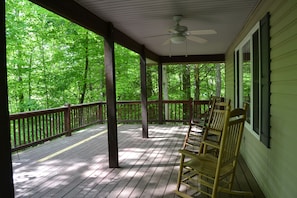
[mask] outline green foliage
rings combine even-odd
[[[116,90],[117,100],[121,101],[128,100],[140,100],[140,60],[139,55],[119,45],[115,45],[115,49],[116,79]]]
[[[103,50],[103,39],[95,34],[56,15],[28,1],[18,1],[6,0],[7,48],[7,59],[8,75],[9,97],[10,113],[56,107],[69,103],[75,104],[79,102],[80,95],[84,84],[83,78],[86,61],[88,59],[88,75],[86,80],[87,88],[84,102],[91,102],[101,100],[105,100],[105,96],[98,93],[103,93],[105,89],[104,71]]]
[[[166,69],[168,78],[168,90],[169,99],[174,100],[188,100],[189,98],[200,99],[209,99],[211,95],[216,95],[216,91],[217,85],[216,80],[216,64],[212,63],[202,63],[198,64],[193,64],[181,65],[183,64],[175,65],[165,65]],[[222,83],[221,90],[221,96],[224,96],[225,92],[224,91],[225,83],[224,85],[225,73],[225,66],[223,63],[219,63],[221,74],[220,79]],[[198,73],[199,83],[197,86],[195,83]],[[195,97],[196,94],[199,90],[199,96]]]
[[[7,54],[8,80],[9,102],[10,113],[12,113],[57,107],[69,103],[73,104],[100,101],[105,101],[105,89],[104,47],[103,38],[26,0],[6,0],[6,20]],[[170,100],[184,100],[191,98],[209,99],[210,95],[215,95],[216,83],[216,69],[215,64],[193,64],[191,65],[165,65],[168,79],[168,95]],[[116,93],[118,101],[131,100],[140,100],[140,60],[139,55],[119,45],[115,45],[116,79]],[[158,100],[158,67],[149,65],[147,69],[147,86],[148,100]],[[224,65],[221,64],[222,79],[224,79]],[[225,95],[222,89],[221,95]]]

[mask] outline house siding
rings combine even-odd
[[[268,11],[271,15],[270,22],[271,28],[270,32],[271,38],[271,99],[271,148],[269,149],[264,146],[255,135],[245,129],[242,143],[241,152],[244,158],[264,193],[267,198],[276,198],[283,197],[287,198],[296,197],[297,193],[297,173],[296,169],[297,165],[297,159],[295,150],[297,143],[297,107],[295,103],[297,100],[297,16],[296,12],[297,8],[297,1],[280,1],[262,0],[236,39],[230,47],[226,55],[226,97],[234,99],[234,66],[233,59],[234,49],[250,30]]]

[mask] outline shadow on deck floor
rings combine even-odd
[[[96,125],[77,132],[69,137],[63,137],[26,150],[22,152],[13,154],[13,159],[15,194],[16,197],[54,197],[58,198],[63,197],[112,197],[121,197],[125,198],[130,197],[177,197],[174,193],[179,165],[179,155],[178,150],[182,145],[187,126],[153,125],[149,126],[149,138],[145,139],[141,138],[142,129],[140,125],[122,125],[118,127],[119,162],[120,168],[108,168],[108,150],[106,125]],[[263,198],[264,196],[243,160],[240,159],[236,186],[243,190],[252,190],[256,198]]]

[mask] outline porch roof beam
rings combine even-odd
[[[186,63],[203,62],[224,62],[225,60],[225,54],[212,54],[210,55],[197,55],[179,56],[164,56],[160,57],[160,62],[164,64],[175,63]]]

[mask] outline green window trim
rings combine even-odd
[[[271,60],[270,55],[270,24],[269,20],[270,18],[270,14],[268,13],[261,19],[260,24],[260,42],[261,70],[261,130],[260,141],[263,142],[266,147],[270,148],[270,95],[271,97],[270,84],[271,84],[270,77],[271,72],[270,67]]]

